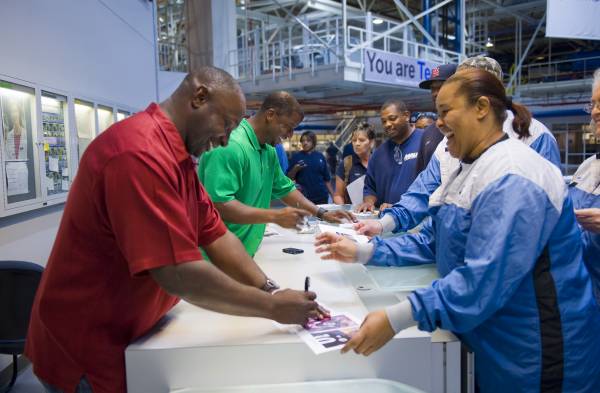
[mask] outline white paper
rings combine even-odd
[[[360,244],[368,243],[369,239],[367,236],[358,234],[355,230],[350,228],[319,223],[318,225],[320,233],[330,232],[347,237],[351,240],[356,242]]]
[[[265,229],[264,236],[265,237],[275,236],[279,236],[280,234],[280,232],[275,229],[271,224],[267,224]]]
[[[67,180],[62,180],[62,190],[64,191],[68,191],[69,189],[69,181]]]
[[[28,170],[26,161],[19,161],[17,162],[7,162],[5,167],[6,171],[7,185],[7,196],[11,196],[29,193],[28,182]]]
[[[298,331],[297,334],[311,349],[317,355],[324,353],[341,349],[351,338],[354,333],[360,329],[360,321],[353,316],[348,314],[332,313],[331,318],[323,321],[313,321],[309,322],[309,326]]]
[[[58,162],[59,164],[58,158],[50,156],[49,159],[49,171],[55,172],[59,172]]]
[[[54,191],[54,179],[50,177],[46,177],[46,187],[48,191]]]
[[[365,175],[363,175],[352,182],[348,184],[346,188],[350,198],[352,204],[356,206],[363,202],[363,191],[364,187]]]
[[[62,170],[62,176],[64,177],[68,177],[69,175],[69,171],[68,167],[64,167]]]

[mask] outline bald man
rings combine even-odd
[[[231,130],[239,123],[245,111],[245,100],[239,85],[224,71],[213,68],[203,68],[187,76],[170,98],[110,127],[90,144],[83,156],[67,202],[51,255],[34,303],[27,341],[26,355],[34,364],[34,372],[50,392],[126,392],[124,350],[130,343],[146,333],[182,298],[197,306],[228,314],[269,318],[282,323],[305,323],[309,317],[318,316],[314,293],[286,290],[271,294],[265,290],[273,288],[267,278],[245,251],[237,237],[227,230],[215,208],[197,178],[193,159],[212,145],[226,143]],[[213,264],[202,262],[198,246],[203,247]]]
[[[339,222],[343,219],[353,220],[353,216],[344,210],[329,211],[315,205],[298,191],[292,181],[282,173],[274,146],[293,134],[293,130],[304,118],[303,112],[298,102],[289,92],[277,91],[268,95],[263,102],[259,111],[252,117],[243,120],[231,136],[231,143],[227,146],[216,149],[203,155],[199,167],[199,176],[229,229],[239,237],[249,254],[253,256],[258,249],[263,238],[266,223],[272,222],[287,228],[294,228],[301,224],[303,217],[311,214],[320,219],[332,222]],[[289,207],[281,209],[270,209],[271,199],[279,199]]]

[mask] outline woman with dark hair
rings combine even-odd
[[[327,204],[329,195],[333,196],[333,189],[330,182],[331,178],[329,169],[325,158],[322,153],[315,151],[317,141],[316,134],[311,131],[307,131],[302,134],[300,139],[302,150],[293,154],[289,164],[288,176],[298,184],[305,197],[315,204]]]
[[[600,348],[600,337],[595,333],[600,325],[600,309],[593,296],[590,278],[582,258],[581,237],[566,186],[559,170],[525,144],[505,134],[501,128],[508,102],[503,85],[490,73],[480,70],[465,70],[457,73],[445,82],[437,98],[438,126],[448,140],[448,152],[460,161],[460,165],[444,179],[429,201],[433,223],[428,234],[411,234],[384,240],[377,238],[363,247],[331,232],[317,236],[317,252],[327,253],[323,258],[383,265],[403,265],[430,261],[436,263],[441,277],[428,287],[414,291],[402,303],[369,314],[358,331],[343,349],[367,355],[377,350],[401,330],[417,324],[420,330],[432,331],[438,328],[453,331],[475,354],[476,380],[482,392],[505,392],[510,387],[520,392],[600,392],[600,364],[596,361]],[[517,109],[517,121],[524,120]]]
[[[374,146],[375,134],[373,127],[368,123],[362,123],[353,131],[351,139],[354,153],[344,158],[342,162],[338,165],[336,172],[336,186],[333,201],[337,204],[347,204],[352,202],[346,189],[347,185],[353,182],[357,179],[366,174],[368,163]]]
[[[459,166],[459,162],[448,154],[446,147],[446,139],[443,139],[436,148],[427,167],[420,173],[405,193],[401,197],[399,202],[383,212],[383,217],[379,220],[363,220],[357,225],[359,233],[373,236],[388,232],[404,232],[413,228],[424,220],[429,214],[429,202],[430,196],[440,185],[445,177]],[[505,117],[501,128],[508,136],[521,142],[528,146],[560,169],[561,167],[559,149],[555,138],[545,125],[534,118],[526,107],[513,101],[507,97],[505,104]],[[495,76],[498,81],[502,82],[502,71],[500,66],[493,58],[477,56],[463,61],[459,67],[457,72],[473,69],[485,70]]]

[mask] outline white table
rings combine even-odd
[[[201,388],[208,389],[227,386],[255,385],[327,380],[380,378],[398,381],[429,392],[460,392],[460,344],[453,336],[441,333],[432,335],[413,328],[401,332],[382,349],[368,357],[359,356],[352,353],[342,355],[337,351],[316,356],[297,336],[284,332],[271,321],[258,318],[245,318],[218,314],[181,302],[147,335],[129,346],[125,352],[128,393],[161,393],[184,388]],[[255,259],[263,270],[283,287],[302,289],[305,276],[311,276],[311,289],[319,295],[318,299],[337,311],[350,313],[362,319],[368,312],[397,302],[407,294],[378,291],[363,266],[321,260],[314,253],[314,235],[299,235],[277,227],[281,235],[265,238]],[[304,248],[304,254],[292,255],[281,252],[284,247]]]

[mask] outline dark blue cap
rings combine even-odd
[[[431,75],[430,79],[422,81],[419,85],[419,88],[426,89],[430,89],[431,83],[434,81],[445,81],[449,78],[456,72],[457,66],[456,64],[445,64],[434,68]]]

